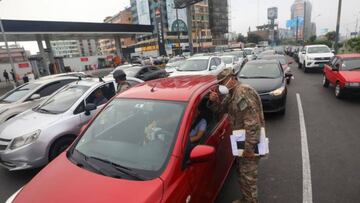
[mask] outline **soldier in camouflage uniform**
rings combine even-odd
[[[242,157],[238,157],[237,162],[238,170],[237,168],[238,176],[238,180],[242,194],[242,199],[233,202],[245,202],[254,203],[258,202],[257,195],[257,186],[258,166],[260,157],[254,155],[254,147],[259,143],[261,127],[265,127],[265,123],[264,118],[261,100],[259,96],[255,90],[249,86],[238,82],[230,70],[223,70],[218,76],[218,80],[220,81],[220,85],[224,85],[230,90],[228,96],[221,100],[217,92],[212,92],[210,95],[210,99],[213,103],[212,108],[215,111],[227,112],[230,116],[231,122],[234,130],[246,129],[245,149]]]

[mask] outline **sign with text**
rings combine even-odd
[[[83,62],[88,62],[90,60],[86,57],[82,57],[81,59],[80,57],[80,61]]]
[[[29,68],[30,67],[29,63],[19,63],[18,66],[20,68]]]

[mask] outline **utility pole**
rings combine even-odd
[[[187,6],[187,17],[188,31],[189,47],[190,53],[192,56],[193,52],[193,44],[192,27],[192,16],[191,5]]]
[[[297,15],[296,20],[296,44],[298,41],[298,35],[299,25],[298,27],[299,23],[299,19]]]
[[[339,0],[338,7],[337,23],[336,28],[336,32],[335,47],[335,51],[336,55],[338,52],[339,46],[338,48],[339,44],[338,45],[339,41],[339,37],[340,25],[341,12],[342,0]]]
[[[307,15],[306,9],[307,11],[306,6],[306,0],[304,2],[304,16],[303,31],[303,42],[305,46],[305,40],[307,39],[306,36],[306,32],[307,34],[306,29],[306,13]]]
[[[181,47],[180,33],[180,29],[179,25],[180,27],[179,21],[178,10],[176,7],[176,14],[177,30],[177,34],[179,48],[178,46],[177,50],[178,48],[178,53],[179,55],[183,53],[181,53],[182,48]]]
[[[4,40],[7,53],[8,56],[10,61],[11,67],[14,73],[15,77],[13,78],[15,82],[15,86],[18,86],[19,85],[16,75],[17,77],[17,72],[15,67],[13,59],[11,55],[10,49],[9,48],[7,39],[5,31],[3,26],[3,22],[0,16],[0,29]],[[1,0],[0,1],[1,3]]]

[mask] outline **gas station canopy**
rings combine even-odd
[[[36,21],[14,20],[2,20],[5,33],[6,33],[8,41],[35,41],[39,39],[39,37],[43,38],[47,38],[52,41],[56,40],[83,39],[104,39],[118,37],[126,37],[137,34],[149,34],[153,33],[154,26],[150,25],[120,24],[100,23],[74,22],[46,21]],[[0,37],[0,42],[4,40]]]

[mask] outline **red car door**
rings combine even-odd
[[[219,115],[213,112],[212,111],[212,116],[213,120],[208,120],[207,133],[204,138],[197,144],[210,146],[214,147],[215,151],[215,157],[210,161],[203,163],[196,164],[192,164],[188,165],[186,169],[190,176],[189,182],[192,190],[191,197],[191,202],[212,202],[216,197],[215,195],[217,194],[228,172],[231,167],[232,161],[230,140],[231,128],[230,122],[227,115]],[[187,146],[191,145],[190,140]]]
[[[326,71],[325,73],[327,78],[331,84],[335,84],[336,82],[336,71],[331,70],[334,68],[335,68],[336,62],[337,64],[338,58],[336,57],[334,57],[332,61],[331,61],[329,65],[326,65],[324,70]]]

